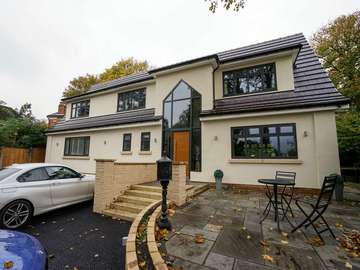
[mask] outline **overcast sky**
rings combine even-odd
[[[47,114],[56,111],[62,92],[72,78],[88,73],[97,74],[122,58],[131,57],[141,60],[148,60],[152,66],[160,66],[237,47],[301,32],[308,38],[323,25],[340,15],[351,13],[360,8],[360,0],[304,0],[300,1],[278,0],[247,0],[246,8],[237,13],[220,10],[215,14],[208,12],[208,4],[203,0],[139,0],[135,1],[115,0],[68,0],[54,1],[2,0],[0,10],[0,100],[4,100],[9,106],[19,107],[26,102],[33,103],[33,113],[40,118],[45,118]]]

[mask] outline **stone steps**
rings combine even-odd
[[[133,221],[137,215],[139,213],[147,206],[161,199],[161,188],[156,186],[138,185],[131,185],[130,189],[126,190],[124,194],[117,197],[116,201],[112,202],[109,207],[103,211],[103,214],[111,216],[114,218],[117,218],[129,221]]]

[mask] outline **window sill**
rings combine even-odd
[[[132,151],[122,151],[121,154],[124,155],[132,155]]]
[[[298,159],[231,159],[230,158],[229,163],[249,164],[299,164],[299,165],[303,163],[303,161]]]
[[[72,160],[90,160],[90,157],[88,156],[63,156],[63,159]]]
[[[137,154],[142,155],[152,155],[152,152],[150,151],[139,151],[139,153]]]

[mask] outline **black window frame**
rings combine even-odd
[[[132,147],[132,133],[124,133],[123,136],[123,140],[122,151],[125,152],[130,152]],[[128,136],[129,136],[130,140],[129,141],[129,149],[125,149],[125,141],[126,143],[125,137]]]
[[[226,71],[222,72],[222,76],[223,84],[222,83],[223,89],[223,96],[226,97],[237,96],[255,94],[272,91],[276,91],[278,90],[277,83],[277,73],[275,61],[271,63],[269,63],[252,66],[247,67],[243,68]],[[252,69],[258,68],[266,66],[271,66],[269,65],[273,66],[274,74],[274,87],[270,88],[263,89],[247,93],[232,93],[234,94],[225,93],[225,76],[228,74],[239,74],[243,72],[247,72],[247,79],[249,79],[249,71]]]
[[[85,157],[89,156],[90,146],[90,136],[79,136],[75,137],[67,137],[65,138],[64,147],[64,156],[74,156]],[[82,154],[71,154],[70,147],[69,147],[71,140],[75,140],[73,139],[84,139],[88,141],[86,144],[84,141],[84,146],[87,145],[87,149],[84,148],[84,150]]]
[[[90,99],[86,100],[84,100],[76,102],[71,103],[71,107],[70,118],[73,119],[80,118],[89,117],[90,109]],[[78,116],[78,109],[82,107],[83,106],[88,106],[87,115]],[[85,103],[87,105],[82,105]]]
[[[117,112],[124,112],[129,111],[138,110],[146,108],[146,88],[140,88],[142,89],[137,89],[129,91],[118,93],[117,104]],[[120,109],[119,106],[120,108],[119,104],[121,97],[125,96],[130,96],[132,99],[131,95],[134,95],[135,91],[136,93],[138,91],[142,91],[144,93],[144,97],[143,106],[137,108],[133,108],[133,107],[129,109]]]
[[[297,136],[296,123],[282,123],[280,124],[271,124],[261,125],[245,126],[241,126],[231,127],[231,135],[230,133],[231,139],[231,158],[234,159],[298,159],[298,149]],[[244,156],[235,156],[234,132],[234,130],[239,129],[244,129],[245,139],[253,137],[260,137],[260,145],[263,145],[264,137],[269,136],[269,135],[264,135],[263,129],[267,127],[276,127],[276,133],[270,135],[273,137],[277,137],[278,150],[280,147],[280,136],[294,136],[294,139],[296,155],[291,157],[277,156],[274,157],[264,156],[262,151],[258,157]],[[248,135],[248,130],[251,128],[259,128],[259,135]],[[286,132],[281,133],[280,128],[285,126],[292,126],[293,132]]]
[[[141,152],[147,152],[151,150],[151,132],[141,132],[141,136],[140,149]],[[145,140],[145,136],[148,135],[148,139]],[[147,150],[145,147],[146,145],[148,148]]]

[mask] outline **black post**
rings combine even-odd
[[[167,187],[169,183],[169,181],[161,181],[162,189],[162,211],[160,219],[159,224],[158,223],[160,229],[166,229],[170,231],[171,229],[171,225],[169,219],[168,221],[167,212]]]
[[[160,229],[164,229],[171,230],[171,225],[168,219],[167,214],[167,188],[170,180],[172,176],[172,161],[164,154],[157,162],[157,177],[162,187],[162,207],[161,209],[162,211],[160,219],[159,224],[158,223]]]

